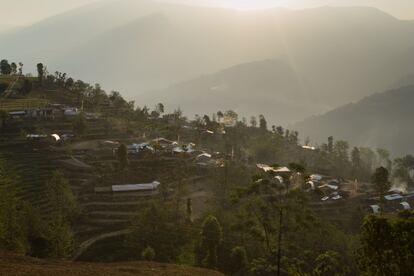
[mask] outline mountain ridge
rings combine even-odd
[[[324,142],[328,136],[334,135],[338,139],[344,139],[357,146],[371,146],[390,149],[393,154],[398,155],[406,153],[414,153],[411,141],[414,139],[414,131],[410,126],[414,113],[411,106],[414,101],[414,85],[408,85],[366,97],[360,101],[347,104],[321,115],[311,117],[292,126],[299,131],[303,135],[313,137],[317,143]]]
[[[87,15],[101,16],[93,12],[84,13],[85,18],[72,18],[78,22],[91,22],[91,26],[83,28],[80,23],[66,32],[58,28],[56,36],[53,32],[39,45],[32,43],[34,37],[19,36],[17,31],[10,42],[1,35],[0,51],[11,60],[16,60],[23,56],[24,67],[35,68],[36,63],[41,61],[54,70],[62,70],[75,77],[85,79],[89,82],[102,81],[102,85],[111,89],[120,89],[128,99],[138,101],[152,95],[153,90],[159,90],[206,75],[216,74],[226,68],[255,61],[270,59],[282,60],[292,68],[302,85],[302,89],[323,109],[304,113],[300,119],[287,113],[277,117],[286,117],[286,122],[298,121],[311,115],[321,113],[351,101],[355,101],[376,91],[385,90],[391,82],[402,76],[414,73],[414,65],[406,60],[414,46],[414,23],[397,19],[381,11],[371,8],[319,8],[303,10],[287,10],[275,9],[249,12],[224,9],[161,4],[154,8],[139,9],[136,15],[122,19],[123,24],[118,25],[109,21],[104,30],[94,24],[99,22]],[[126,8],[125,2],[111,1],[112,8],[103,8],[108,13],[116,14]],[[230,105],[226,107],[211,105],[208,110],[231,109]],[[66,39],[80,28],[79,41],[75,38]],[[202,107],[204,103],[194,102],[195,107]],[[298,98],[298,105],[307,105],[302,101]],[[255,110],[248,111],[245,116],[251,115]],[[30,50],[25,49],[27,44],[31,44]],[[173,102],[166,101],[167,106]]]

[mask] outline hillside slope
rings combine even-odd
[[[223,275],[219,272],[204,269],[187,267],[175,265],[144,262],[116,263],[79,263],[41,260],[3,252],[0,252],[0,274],[6,276],[41,275],[46,276],[51,275],[71,276],[75,275],[80,276],[93,276],[98,275],[115,276],[140,275],[144,276],[151,275],[183,275],[194,276],[192,275],[208,276]]]
[[[331,111],[323,115],[310,118],[293,126],[295,129],[299,130],[302,136],[309,136],[319,142],[325,141],[328,136],[332,135],[339,139],[344,139],[355,145],[387,148],[395,155],[414,153],[413,141],[414,139],[414,130],[412,127],[412,120],[414,117],[414,111],[413,107],[414,99],[414,86],[408,86],[397,89],[391,90],[387,92],[375,94],[356,103],[346,105],[340,108]]]

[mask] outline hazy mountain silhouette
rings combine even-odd
[[[346,105],[331,111],[323,115],[310,118],[293,126],[301,133],[302,137],[307,136],[312,137],[317,142],[324,142],[330,135],[334,135],[338,139],[344,139],[355,145],[380,147],[389,149],[394,155],[400,155],[409,153],[414,154],[413,142],[414,140],[414,130],[412,126],[412,120],[414,117],[414,111],[413,107],[414,99],[414,86],[407,86],[385,92],[372,95],[356,103]]]
[[[111,0],[92,3],[46,19],[27,27],[22,27],[15,31],[0,36],[0,49],[2,53],[10,59],[22,59],[28,64],[32,65],[41,60],[45,60],[45,63],[54,61],[58,57],[64,55],[67,51],[88,41],[98,36],[103,32],[128,23],[138,16],[143,16],[149,14],[155,10],[156,5],[151,0],[140,0],[139,2],[128,0],[115,1]]]
[[[173,108],[180,107],[190,114],[211,115],[212,111],[232,109],[245,116],[264,114],[272,121],[284,124],[288,122],[287,118],[294,120],[299,120],[308,114],[312,114],[324,108],[316,103],[308,94],[309,86],[304,80],[300,80],[294,70],[283,61],[275,60],[266,60],[238,65],[213,74],[207,75],[154,92],[142,97],[142,102],[151,103],[162,101],[168,102]],[[212,110],[212,106],[217,108]]]
[[[193,7],[165,4],[154,4],[149,1],[110,1],[90,5],[52,18],[5,36],[0,36],[0,52],[10,59],[21,59],[31,69],[37,61],[43,61],[51,70],[60,69],[78,78],[100,82],[106,87],[119,90],[142,106],[140,99],[149,98],[155,90],[171,86],[174,92],[174,84],[212,74],[233,66],[259,60],[276,59],[284,62],[294,72],[296,84],[305,96],[296,99],[296,106],[300,107],[311,101],[314,106],[297,113],[269,110],[268,116],[274,113],[274,123],[294,121],[301,116],[311,116],[315,106],[321,107],[317,113],[321,113],[329,109],[385,89],[399,77],[414,73],[413,63],[407,62],[407,55],[411,55],[414,44],[414,23],[396,19],[374,8],[321,8],[293,11],[282,9],[275,9],[260,11],[241,11],[203,7]],[[275,91],[272,103],[290,100],[281,98],[277,91],[283,86],[264,78],[263,82],[255,83],[257,91],[251,91],[252,98],[243,98],[249,108],[249,100],[258,100],[259,91],[266,91],[266,97],[272,97],[271,90]],[[239,106],[235,103],[224,106],[224,102],[211,102],[211,106],[195,101],[190,104],[192,109],[205,108],[211,110],[233,108]],[[175,103],[170,96],[172,92],[164,90],[166,97],[158,97],[168,105]],[[238,90],[228,90],[228,97],[240,98]],[[255,108],[245,110],[247,115],[258,112]],[[193,89],[194,98],[205,91]]]

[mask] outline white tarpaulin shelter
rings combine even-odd
[[[381,212],[380,211],[380,206],[376,205],[370,205],[371,208],[374,214],[377,213]]]
[[[261,169],[266,172],[270,172],[269,171],[276,173],[288,173],[292,171],[290,169],[286,167],[282,167],[276,168],[276,169],[268,165],[264,164],[256,164],[257,168]]]
[[[321,181],[323,177],[323,176],[318,174],[314,174],[310,176],[311,181]]]
[[[409,203],[407,202],[402,202],[399,204],[401,204],[404,210],[411,210],[411,207]]]
[[[52,134],[51,136],[56,140],[54,141],[59,141],[61,139],[59,135],[57,134]]]

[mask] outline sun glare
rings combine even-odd
[[[247,10],[264,9],[276,7],[281,6],[286,6],[292,0],[233,0],[157,0],[163,2],[168,2],[184,4],[191,5],[196,5],[217,7],[221,7],[240,10]]]
[[[282,2],[281,1],[273,0],[226,0],[224,1],[220,1],[222,6],[229,7],[227,8],[232,8],[242,10],[263,9],[278,6],[278,2]]]

